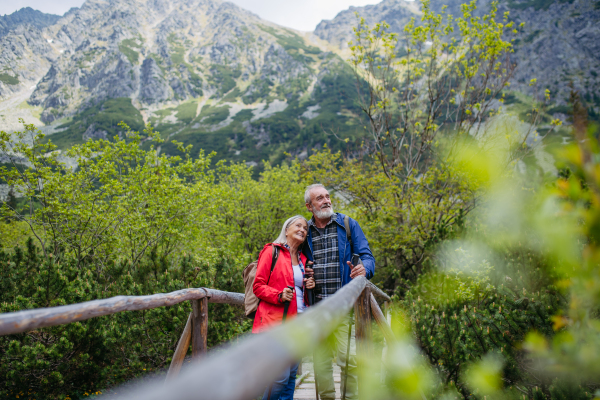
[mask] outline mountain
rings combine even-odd
[[[511,19],[518,24],[525,22],[524,31],[516,38],[513,59],[518,66],[511,87],[516,91],[534,96],[536,89],[541,95],[547,87],[559,106],[554,108],[555,113],[564,113],[565,107],[560,105],[566,103],[570,92],[570,82],[584,96],[591,108],[591,113],[597,114],[600,110],[600,1],[580,0],[500,0],[498,16],[508,11]],[[413,16],[419,22],[420,14],[418,2],[401,0],[384,0],[379,4],[362,7],[353,7],[340,13],[332,20],[321,21],[314,33],[317,37],[330,42],[340,50],[347,49],[347,42],[353,39],[353,27],[357,26],[356,12],[371,26],[380,21],[389,22],[391,31],[401,33],[404,26]],[[433,0],[430,5],[435,12],[441,12],[442,5],[446,5],[449,13],[455,16],[460,16],[460,4],[467,0]],[[486,0],[477,2],[479,15],[488,10],[490,2]],[[541,90],[529,86],[529,81],[534,77],[542,86]]]
[[[120,120],[139,131],[149,122],[168,140],[161,147],[161,152],[177,153],[173,140],[218,153],[217,157],[256,164],[262,160],[281,161],[289,154],[306,157],[314,147],[327,144],[335,150],[361,143],[364,133],[362,115],[356,103],[356,78],[345,60],[357,12],[371,25],[384,19],[399,33],[410,18],[420,16],[418,1],[384,0],[378,4],[341,11],[333,20],[321,22],[313,33],[304,33],[273,24],[231,3],[214,0],[87,0],[81,8],[72,10],[50,25],[26,23],[14,25],[0,40],[0,129],[7,131],[19,129],[19,118],[42,127],[48,138],[62,148],[94,138],[110,138],[121,133]],[[571,80],[591,106],[590,115],[596,119],[599,108],[600,2],[596,0],[500,0],[500,12],[509,11],[513,20],[527,24],[515,43],[514,61],[519,65],[512,86],[514,94],[507,99],[519,108],[533,93],[529,80],[536,77],[544,89],[548,86],[556,100],[552,113],[564,119],[565,103]],[[461,0],[434,0],[430,7],[439,12],[445,4],[451,14],[458,15]],[[488,9],[490,0],[479,0],[479,15]]]
[[[142,129],[144,122],[150,122],[165,136],[209,150],[219,150],[220,157],[257,162],[263,159],[281,159],[286,151],[303,156],[311,146],[328,142],[327,129],[335,129],[344,137],[357,138],[360,134],[357,108],[352,101],[355,91],[354,74],[339,56],[327,50],[324,44],[310,42],[309,35],[275,25],[231,3],[214,0],[87,0],[82,7],[67,14],[53,25],[40,30],[28,29],[13,31],[0,40],[0,68],[15,79],[11,82],[0,82],[0,96],[5,99],[3,105],[11,101],[22,109],[34,109],[30,114],[46,125],[52,141],[62,148],[91,138],[110,137],[119,132],[118,122],[124,120],[136,129]],[[165,143],[162,151],[174,151],[174,146]]]
[[[9,15],[0,16],[0,37],[5,35],[10,31],[24,25],[28,25],[39,29],[55,24],[60,18],[60,16],[51,14],[46,14],[28,7],[25,7]]]

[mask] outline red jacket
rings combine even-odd
[[[272,249],[271,244],[267,244],[260,253],[258,263],[253,289],[254,293],[260,300],[254,321],[252,332],[257,333],[267,330],[270,327],[280,324],[283,316],[284,308],[284,304],[279,302],[279,295],[288,286],[295,287],[294,282],[294,277],[290,251],[282,245],[275,244],[279,249],[279,254],[276,264],[271,274]],[[287,319],[297,314],[297,305],[296,294],[294,290],[293,298],[289,305]],[[306,258],[304,254],[300,255],[303,265],[306,265]]]

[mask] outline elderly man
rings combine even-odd
[[[314,263],[315,295],[317,302],[330,296],[357,276],[366,276],[369,280],[374,276],[375,262],[367,240],[358,223],[342,214],[333,211],[329,193],[322,184],[314,184],[307,187],[305,193],[306,208],[314,215],[308,224],[309,229],[307,240]],[[354,334],[352,331],[348,363],[346,363],[348,348],[348,328],[352,325],[350,318],[335,331],[331,341],[331,345],[315,352],[314,359],[320,398],[324,400],[335,399],[332,360],[336,355],[338,364],[342,369],[342,393],[346,382],[346,399],[358,399]],[[351,263],[352,253],[359,254],[361,262],[356,265]],[[351,238],[352,246],[347,239]],[[349,227],[350,233],[345,227]]]

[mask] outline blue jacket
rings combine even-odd
[[[357,221],[349,217],[349,225],[355,254],[360,254],[360,257],[366,270],[366,275],[367,279],[371,279],[374,275],[375,269],[375,260],[371,251],[367,240]],[[338,237],[338,244],[340,264],[340,274],[342,281],[342,287],[351,281],[350,274],[350,269],[346,262],[351,261],[352,255],[352,250],[347,239],[346,231],[344,223],[344,219],[345,215],[338,213],[336,218]],[[306,254],[309,260],[313,261],[313,246],[311,234],[311,229],[309,227],[307,241],[310,251]]]

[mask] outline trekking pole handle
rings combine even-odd
[[[282,319],[282,321],[285,321],[287,316],[288,311],[290,303],[290,301],[285,301],[284,304],[284,311]],[[291,286],[287,286],[287,288],[293,291],[294,291],[294,288]]]

